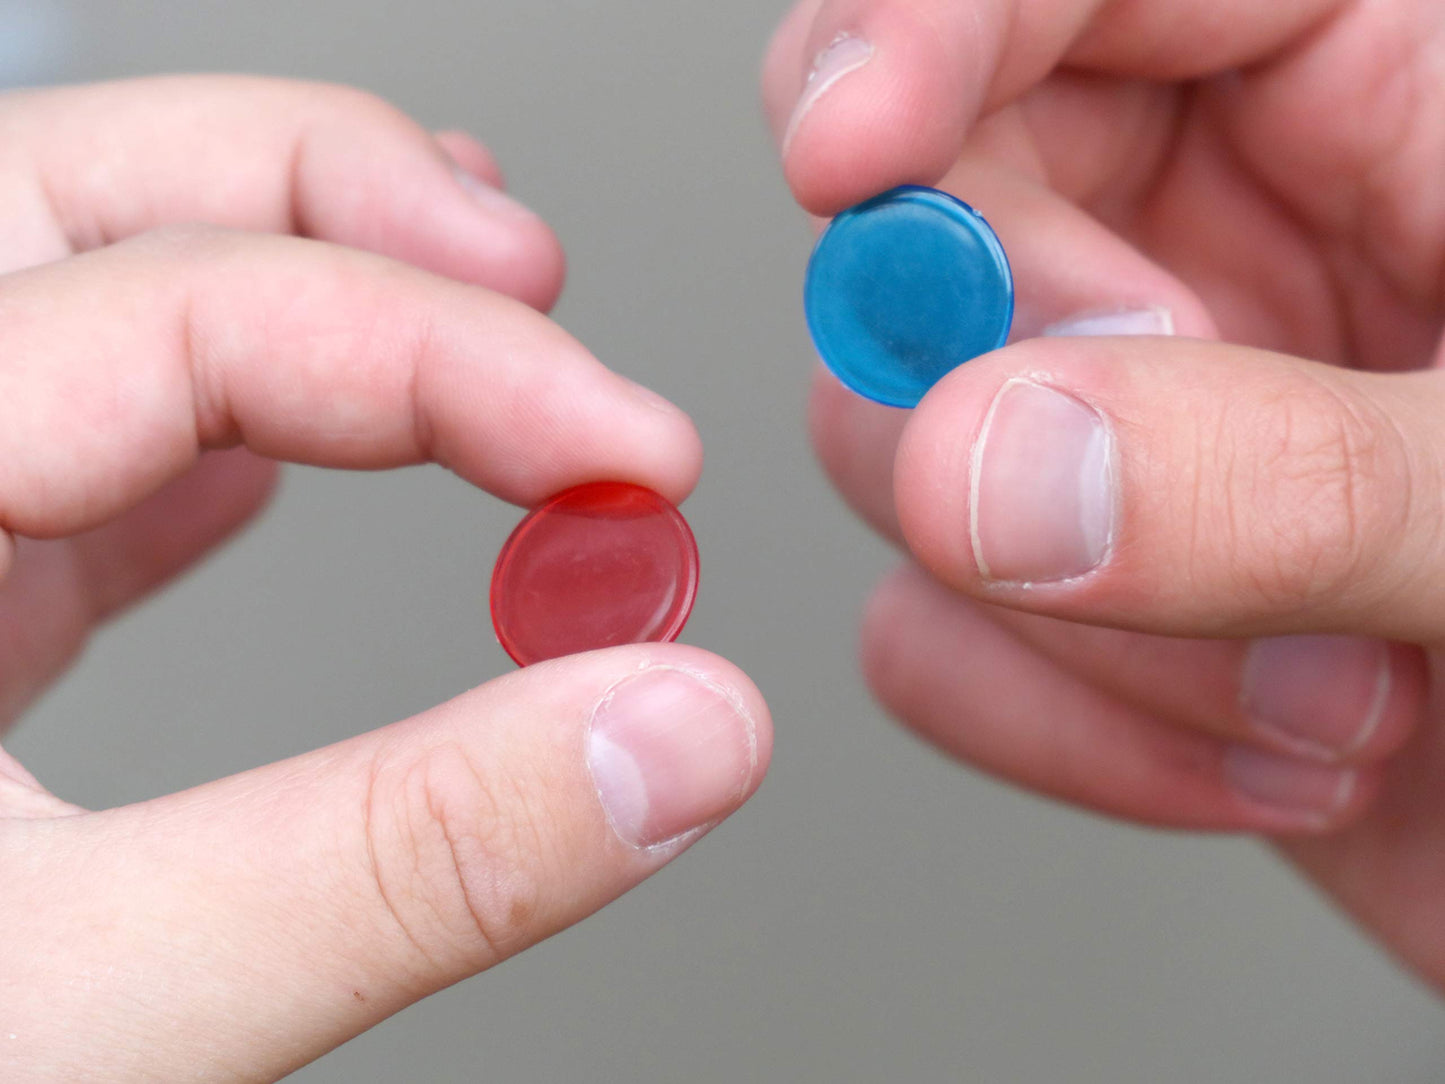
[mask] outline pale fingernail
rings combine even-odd
[[[595,709],[588,740],[588,762],[601,803],[614,830],[629,845],[649,848],[716,821],[736,808],[747,793],[757,766],[756,725],[739,701],[728,691],[684,670],[657,668],[624,680],[610,691]]]
[[[1256,728],[1285,747],[1323,760],[1352,754],[1365,746],[1379,729],[1392,685],[1389,646],[1382,640],[1345,636],[1302,635],[1255,640],[1250,646],[1244,666],[1241,685],[1241,708]]]
[[[1238,794],[1251,803],[1263,806],[1304,826],[1322,827],[1328,825],[1348,804],[1354,792],[1357,775],[1352,771],[1335,769],[1241,746],[1232,746],[1224,753],[1223,770],[1225,781]]]
[[[782,153],[785,157],[801,122],[827,91],[831,89],[842,77],[862,67],[873,55],[873,46],[863,39],[847,33],[841,33],[815,57],[803,90],[790,118],[782,143]]]
[[[970,508],[972,546],[979,572],[987,580],[1023,583],[1052,582],[1079,576],[1102,564],[1112,543],[1116,504],[1114,439],[1104,416],[1073,396],[1019,377],[1004,384],[987,415],[973,455]]]
[[[1174,322],[1171,310],[1161,306],[1140,309],[1104,310],[1077,314],[1047,326],[1040,332],[1041,336],[1059,337],[1086,336],[1174,335]]]
[[[457,182],[468,194],[476,202],[484,209],[499,216],[517,218],[538,219],[537,213],[524,204],[465,170],[458,165],[453,164],[452,171]]]

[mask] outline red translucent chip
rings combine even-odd
[[[582,485],[557,494],[531,512],[512,533],[500,553],[492,576],[490,605],[493,624],[503,649],[520,665],[589,650],[631,643],[672,641],[679,635],[691,612],[698,586],[699,556],[693,534],[677,508],[649,489],[625,483],[604,482]]]

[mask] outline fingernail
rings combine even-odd
[[[457,182],[468,194],[476,202],[491,213],[504,217],[535,219],[539,217],[536,212],[522,203],[470,173],[458,165],[453,164],[452,171]]]
[[[839,33],[828,46],[816,55],[803,90],[791,116],[782,143],[782,153],[784,158],[801,122],[827,91],[833,87],[842,77],[862,67],[873,55],[873,46],[863,39],[847,33]]]
[[[1241,707],[1248,718],[1263,733],[1296,752],[1327,760],[1351,754],[1365,746],[1380,726],[1392,684],[1389,646],[1381,640],[1344,636],[1304,635],[1255,640],[1250,646],[1244,666],[1241,687]]]
[[[1161,306],[1138,309],[1104,310],[1076,314],[1046,327],[1039,333],[1043,336],[1060,337],[1147,335],[1174,335],[1174,322],[1171,310]]]
[[[728,691],[686,671],[658,668],[627,679],[613,688],[595,709],[589,736],[588,761],[601,803],[616,834],[631,846],[650,848],[717,820],[734,809],[746,794],[757,764],[754,721]]]
[[[1082,575],[1102,564],[1112,541],[1116,499],[1113,437],[1104,416],[1074,397],[1026,379],[1013,379],[1002,387],[990,409],[974,452],[970,506],[972,547],[981,576],[996,581],[1024,583],[1054,582]]]
[[[1263,806],[1306,827],[1324,827],[1345,808],[1353,794],[1356,778],[1355,772],[1316,765],[1241,746],[1232,746],[1224,753],[1223,770],[1225,781],[1234,791],[1249,802]]]

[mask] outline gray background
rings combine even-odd
[[[653,881],[564,936],[414,1008],[295,1076],[300,1081],[727,1081],[1424,1082],[1445,1077],[1441,1009],[1253,844],[1142,833],[1040,803],[948,764],[889,724],[871,703],[854,669],[856,616],[869,585],[893,558],[844,512],[811,460],[800,423],[811,356],[798,307],[809,234],[784,192],[756,102],[756,64],[782,0],[676,3],[649,0],[180,2],[0,3],[0,80],[76,80],[174,70],[243,70],[344,80],[384,94],[429,124],[465,126],[492,144],[518,193],[556,224],[573,267],[558,319],[610,364],[675,399],[696,417],[710,452],[704,482],[687,509],[705,555],[704,592],[686,637],[744,665],[771,700],[779,735],[771,778],[749,808]],[[484,589],[492,558],[518,513],[431,468],[373,477],[293,470],[267,519],[206,568],[111,628],[14,737],[12,750],[61,795],[94,807],[142,798],[304,750],[405,716],[508,669],[486,626]]]

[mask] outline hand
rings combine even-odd
[[[792,190],[805,209],[824,216],[900,182],[939,184],[979,207],[999,231],[1017,272],[1020,337],[1051,331],[960,367],[909,416],[868,405],[821,376],[812,402],[812,433],[825,466],[852,506],[917,562],[880,586],[864,624],[864,669],[885,706],[950,753],[1045,794],[1147,824],[1263,833],[1418,972],[1445,987],[1445,707],[1430,692],[1445,636],[1445,377],[1440,339],[1445,306],[1445,9],[1433,0],[1113,3],[1061,0],[806,0],[778,31],[765,66],[764,91]]]
[[[524,505],[589,478],[630,479],[682,500],[700,471],[699,438],[683,413],[602,367],[575,341],[513,297],[545,308],[560,288],[561,256],[548,228],[504,195],[486,150],[461,134],[433,138],[387,106],[351,90],[251,80],[168,79],[0,98],[0,253],[0,523],[0,726],[10,721],[78,648],[91,627],[197,560],[261,507],[274,479],[274,459],[366,470],[434,460],[493,494]],[[0,1078],[17,1080],[274,1080],[434,990],[484,969],[584,917],[661,867],[749,797],[769,762],[767,709],[746,677],[717,657],[675,645],[644,645],[555,660],[492,682],[420,716],[311,754],[133,807],[87,813],[52,795],[0,752]]]

